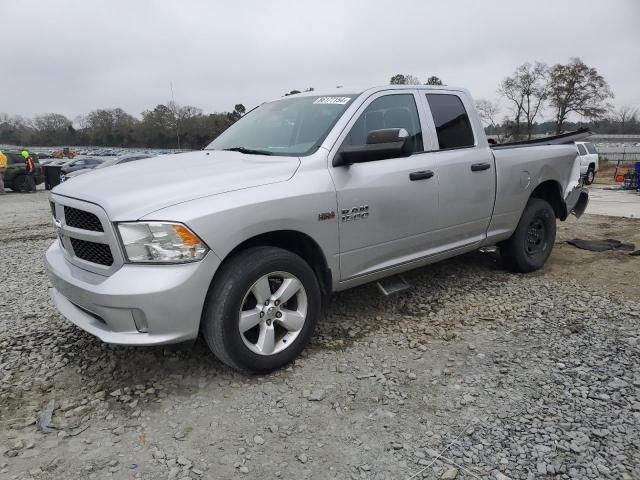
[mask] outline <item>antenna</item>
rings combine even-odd
[[[181,148],[180,140],[179,123],[179,118],[177,109],[175,113],[176,117],[176,131],[178,147],[179,151]],[[175,103],[174,94],[172,83],[172,81],[170,81],[170,87],[172,102],[175,108],[178,105]]]

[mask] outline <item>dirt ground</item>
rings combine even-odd
[[[579,219],[571,216],[567,221],[558,224],[556,244],[551,257],[541,273],[560,279],[573,279],[593,290],[640,299],[640,257],[630,257],[627,252],[616,251],[604,252],[593,252],[581,250],[564,242],[573,238],[589,239],[615,239],[627,243],[635,243],[636,249],[640,249],[640,219],[633,219],[596,215],[585,215]]]

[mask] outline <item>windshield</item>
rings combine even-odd
[[[318,148],[333,126],[356,95],[346,94],[342,96],[308,96],[284,99],[266,103],[251,111],[231,126],[205,148],[207,150],[234,150],[247,153],[299,156],[311,154]]]

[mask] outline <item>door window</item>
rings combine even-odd
[[[587,152],[583,144],[576,144],[580,155],[583,156],[587,154]]]
[[[372,101],[362,113],[343,142],[343,146],[362,146],[366,144],[368,134],[375,130],[390,128],[404,128],[410,134],[410,152],[423,152],[423,142],[421,128],[417,108],[413,94],[393,94],[380,97]]]
[[[19,164],[25,164],[25,160],[20,153],[15,153],[5,152],[6,157],[7,155],[8,161],[8,165]]]
[[[593,144],[591,143],[586,143],[585,146],[589,154],[597,154],[597,152]]]
[[[473,132],[469,118],[462,102],[458,96],[449,94],[426,94],[427,98],[432,114],[435,125],[440,149],[447,149],[473,147],[475,143]]]

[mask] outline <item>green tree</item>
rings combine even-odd
[[[434,85],[438,86],[439,85],[443,85],[443,83],[439,77],[435,76],[430,76],[425,84],[426,85]]]

